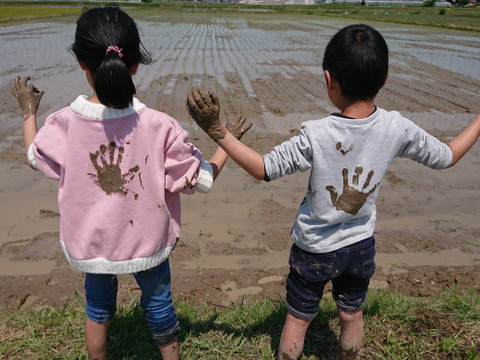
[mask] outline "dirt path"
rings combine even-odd
[[[220,96],[224,119],[243,114],[255,124],[254,129],[245,136],[245,142],[260,152],[265,152],[295,132],[303,121],[322,117],[335,110],[326,97],[321,61],[326,43],[332,34],[347,22],[336,20],[257,15],[215,16],[189,13],[169,15],[149,14],[138,19],[146,47],[152,52],[155,62],[140,69],[135,79],[139,97],[147,105],[169,113],[189,131],[192,140],[208,157],[215,147],[190,120],[184,107],[185,96],[191,86],[210,88]],[[31,75],[36,85],[46,92],[41,105],[40,119],[68,103],[80,93],[90,93],[83,75],[66,49],[72,41],[74,22],[63,21],[1,27],[0,48],[10,50],[2,52],[0,97],[3,112],[0,116],[0,199],[2,214],[0,218],[0,312],[24,306],[38,307],[47,304],[75,304],[75,290],[83,292],[83,275],[75,272],[66,262],[58,244],[58,218],[56,202],[56,183],[44,179],[25,165],[17,105],[8,88],[15,74]],[[256,182],[230,161],[211,193],[183,197],[182,239],[171,258],[174,295],[225,306],[236,303],[250,296],[283,298],[285,278],[288,271],[289,233],[297,208],[304,196],[309,173],[296,174],[270,183]],[[480,286],[480,228],[478,221],[480,202],[480,147],[478,143],[455,168],[438,172],[403,159],[396,159],[383,183],[378,202],[377,241],[377,269],[372,286],[393,288],[411,295],[433,295],[449,286]],[[376,105],[390,110],[397,109],[436,136],[447,141],[469,123],[480,110],[479,82],[480,70],[478,59],[480,40],[465,33],[381,24],[377,28],[384,34],[391,51],[390,78],[376,100]],[[121,283],[120,302],[138,296],[138,288],[129,275]]]

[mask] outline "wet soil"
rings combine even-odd
[[[188,117],[184,104],[187,92],[193,85],[214,90],[220,98],[224,120],[243,113],[255,126],[242,140],[262,154],[294,134],[304,120],[320,118],[335,110],[328,101],[321,65],[323,50],[330,36],[347,22],[327,19],[272,17],[256,15],[203,17],[195,14],[151,14],[138,19],[145,43],[154,56],[154,64],[141,68],[135,78],[139,98],[149,106],[164,111],[178,119],[191,136],[191,140],[208,158],[216,147]],[[69,103],[80,93],[91,93],[82,72],[65,49],[72,41],[63,34],[73,33],[73,23],[51,22],[8,26],[1,29],[0,47],[12,49],[4,53],[0,72],[2,113],[0,117],[0,200],[2,213],[0,217],[0,316],[13,309],[71,305],[80,306],[76,294],[83,297],[83,274],[75,271],[65,260],[58,242],[58,209],[56,203],[56,183],[43,178],[25,165],[21,123],[15,100],[8,90],[14,75],[31,75],[36,86],[45,92],[39,115],[41,125],[46,115]],[[269,183],[255,181],[229,160],[211,193],[183,197],[182,238],[170,259],[172,274],[172,291],[175,297],[223,307],[265,297],[283,300],[285,296],[285,279],[288,272],[289,232],[297,209],[306,191],[308,173],[297,174]],[[480,227],[478,221],[480,210],[480,147],[477,143],[458,165],[445,171],[433,171],[403,158],[395,160],[382,184],[378,202],[376,271],[371,287],[391,289],[410,296],[434,296],[450,287],[480,288]],[[382,24],[377,27],[385,36],[391,50],[390,78],[376,99],[377,106],[399,111],[442,140],[449,141],[480,112],[479,63],[473,58],[480,48],[480,40],[458,32]],[[121,276],[119,303],[127,303],[140,295],[132,275]]]

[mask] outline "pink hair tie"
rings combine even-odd
[[[124,49],[119,49],[117,46],[111,45],[107,47],[106,52],[105,54],[107,55],[109,51],[113,50],[113,51],[117,52],[119,57],[122,58],[123,56],[122,50]]]

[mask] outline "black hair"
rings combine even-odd
[[[92,74],[94,88],[99,101],[106,106],[118,109],[123,109],[133,103],[133,95],[137,92],[129,71],[132,66],[138,63],[147,64],[152,61],[150,55],[141,42],[137,26],[132,18],[114,4],[109,6],[89,9],[85,9],[77,22],[75,40],[70,49],[75,55],[79,61],[83,62]],[[113,50],[107,52],[108,46],[115,46],[121,49],[121,54]]]
[[[346,27],[337,32],[330,41],[327,46],[325,51],[323,63],[323,69],[329,71],[331,76],[339,83],[343,96],[351,101],[360,101],[373,99],[384,84],[388,74],[388,66],[389,56],[388,47],[383,37],[378,31],[367,25],[361,24],[354,24]]]

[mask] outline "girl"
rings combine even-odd
[[[226,153],[219,148],[209,162],[203,161],[201,154],[188,140],[188,135],[172,117],[147,107],[134,97],[136,90],[132,80],[140,63],[148,64],[152,59],[141,43],[136,23],[116,6],[90,9],[83,13],[77,22],[75,41],[71,48],[93,91],[93,96],[79,96],[68,106],[48,116],[44,126],[37,133],[36,114],[43,93],[28,82],[31,77],[15,78],[12,92],[19,102],[22,112],[25,147],[29,165],[38,170],[45,176],[59,181],[58,199],[60,214],[60,241],[68,261],[77,269],[86,272],[85,286],[87,302],[86,343],[89,356],[93,359],[105,359],[107,328],[116,308],[117,280],[116,274],[133,273],[142,291],[141,305],[145,311],[145,317],[164,359],[178,359],[179,325],[171,298],[170,285],[169,256],[180,236],[180,193],[208,192],[227,159]],[[243,127],[245,119],[239,117],[236,122],[230,124],[230,130],[240,138],[251,126]]]

